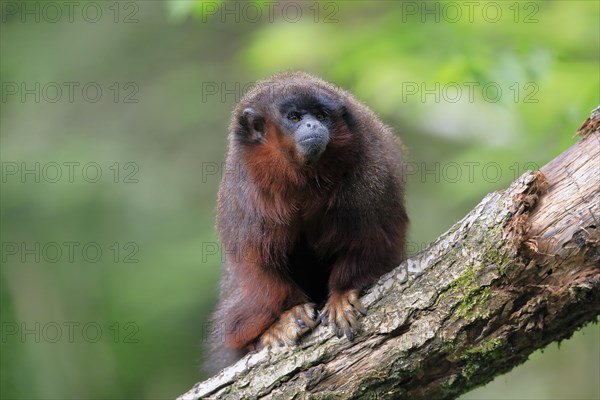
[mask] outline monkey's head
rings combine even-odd
[[[351,140],[351,121],[345,92],[324,81],[304,73],[281,74],[260,83],[242,99],[235,111],[230,129],[234,140],[243,148],[253,164],[266,163],[277,168],[289,168],[302,169],[308,166],[313,167],[319,164],[325,153],[335,152],[335,148]]]

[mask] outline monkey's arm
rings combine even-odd
[[[271,271],[268,266],[262,265],[254,262],[235,265],[234,269],[238,286],[235,293],[228,294],[236,300],[227,303],[223,314],[225,315],[224,335],[226,347],[242,349],[252,347],[257,338],[271,326],[283,312],[291,307],[308,302],[306,296],[297,287],[275,272]]]
[[[345,335],[349,340],[353,340],[355,334],[360,327],[358,320],[358,314],[366,315],[366,310],[361,303],[359,299],[360,291],[375,279],[369,269],[368,261],[361,257],[354,257],[346,255],[336,261],[332,269],[328,284],[330,293],[329,298],[321,313],[320,319],[324,325],[330,325],[334,332],[339,337]]]
[[[351,341],[360,326],[357,319],[359,314],[365,315],[366,311],[359,300],[360,291],[373,284],[384,274],[390,271],[402,261],[404,254],[404,242],[408,220],[402,203],[398,202],[376,209],[370,214],[371,218],[364,217],[358,221],[354,221],[352,227],[345,226],[341,223],[331,223],[337,232],[336,241],[338,245],[337,252],[338,256],[332,267],[328,282],[329,298],[321,314],[321,321],[326,325],[330,324],[338,338],[344,333]],[[355,211],[352,215],[369,215],[365,213],[359,213]]]

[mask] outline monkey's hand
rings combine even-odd
[[[337,337],[341,338],[343,333],[351,342],[360,328],[360,324],[358,320],[358,314],[366,315],[366,310],[359,300],[359,291],[354,289],[343,292],[333,292],[322,311],[320,317],[322,324],[326,326],[330,325]]]
[[[315,305],[311,303],[305,303],[294,307],[281,314],[278,320],[274,323],[264,332],[259,340],[257,347],[261,348],[269,345],[273,345],[277,344],[279,346],[295,344],[301,336],[316,326],[318,322],[316,318]]]

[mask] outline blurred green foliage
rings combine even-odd
[[[415,253],[461,218],[488,192],[501,189],[530,167],[541,166],[575,142],[571,135],[599,102],[599,2],[565,1],[538,2],[253,2],[208,1],[72,2],[1,1],[0,43],[2,95],[0,124],[2,168],[1,213],[1,397],[7,399],[149,399],[176,397],[202,377],[198,372],[207,318],[214,304],[221,256],[215,250],[214,214],[221,164],[224,159],[229,112],[248,85],[279,70],[300,69],[312,72],[354,92],[398,132],[408,149],[411,169],[407,199],[411,222],[409,252]],[[591,399],[600,397],[599,326],[590,324],[559,348],[554,344],[521,367],[463,398],[479,399]]]

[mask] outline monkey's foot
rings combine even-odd
[[[257,347],[261,348],[269,345],[273,345],[277,344],[279,346],[295,344],[301,336],[316,326],[318,322],[316,318],[315,305],[311,303],[306,303],[294,307],[281,314],[278,320],[274,323],[262,334]]]
[[[366,310],[359,299],[359,290],[349,290],[344,292],[333,292],[326,304],[320,316],[320,321],[326,326],[330,325],[337,337],[341,338],[343,333],[351,342],[360,328],[360,324],[358,320],[358,314],[366,315]]]

